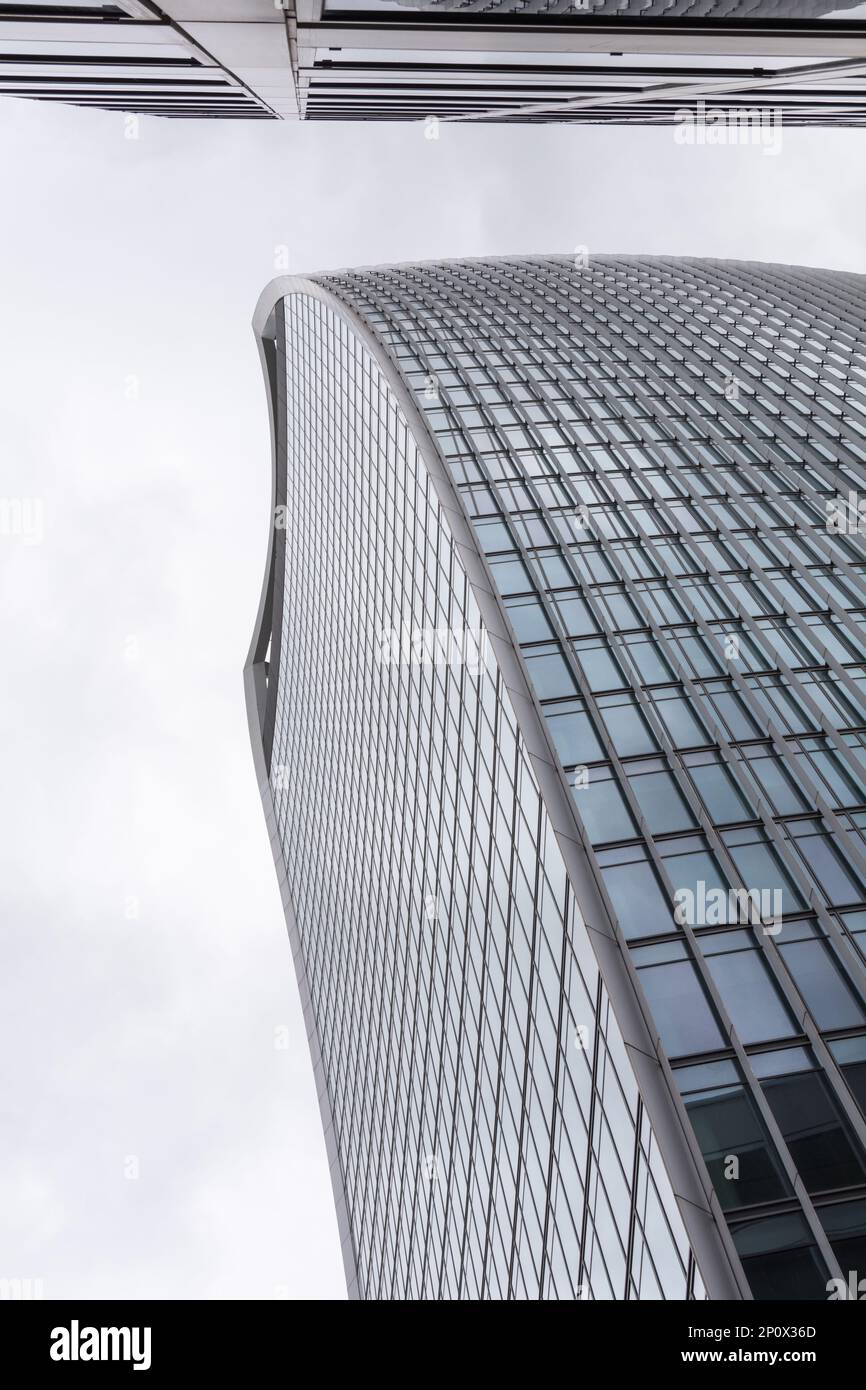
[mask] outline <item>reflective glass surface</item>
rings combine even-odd
[[[281,629],[271,652],[275,714],[270,784],[317,1034],[359,1289],[368,1298],[686,1298],[701,1288],[683,1225],[501,673],[497,667],[442,507],[397,399],[368,351],[340,314],[308,295],[294,293],[280,306],[286,325],[277,342],[286,516]],[[442,634],[474,634],[474,644],[441,645]],[[563,739],[585,736],[565,721]],[[438,647],[418,639],[438,633]]]
[[[866,920],[866,699],[863,654],[866,613],[866,441],[866,284],[858,275],[743,263],[577,255],[380,269],[322,278],[386,347],[426,419],[483,550],[569,792],[576,831],[620,941],[637,969],[637,995],[653,1019],[662,1054],[676,1061],[725,1058],[736,1064],[742,1098],[780,1184],[774,1197],[753,1195],[809,1238],[792,1260],[810,1289],[815,1268],[836,1272],[822,1221],[825,1200],[864,1187],[863,1065]],[[755,1048],[794,1040],[812,1057],[811,1074],[770,1080],[757,1068]],[[738,1226],[757,1290],[771,1288],[779,1246],[760,1246]],[[740,1209],[749,1184],[728,1174],[738,1193],[720,1205]],[[815,1199],[790,1196],[799,1174]],[[712,1153],[703,1118],[699,1146]]]

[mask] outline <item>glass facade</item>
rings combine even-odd
[[[328,1071],[364,1293],[418,1296],[686,1297],[695,1265],[712,1297],[722,1297],[711,1246],[685,1212],[685,1247],[655,1155],[682,1196],[676,1129],[681,1120],[718,1243],[747,1296],[825,1298],[828,1279],[848,1276],[866,1225],[866,699],[863,662],[866,448],[866,281],[855,275],[763,265],[674,259],[552,257],[421,265],[321,276],[309,293],[287,293],[288,460],[305,497],[287,571],[273,761],[291,772],[276,807],[310,953],[323,973],[318,1017],[338,1016]],[[360,655],[377,622],[482,627],[472,597],[489,590],[503,626],[477,674],[397,663],[380,670]],[[647,1023],[665,1088],[651,1084],[616,1038],[635,1006]],[[453,521],[476,539],[455,546],[429,488],[431,467],[453,488]],[[557,779],[541,786],[523,746],[535,716]],[[364,338],[405,395],[404,420],[361,349]],[[448,1168],[417,1196],[417,1169],[431,1153]],[[663,1222],[640,1220],[639,1188],[649,1180]],[[381,506],[372,497],[373,469],[393,474]],[[656,1271],[646,1287],[634,1271],[638,1248]],[[436,1271],[416,1265],[419,1238]],[[573,1047],[588,1019],[595,1042]],[[443,922],[423,913],[431,893]]]
[[[398,400],[374,358],[341,314],[310,294],[297,293],[276,305],[273,329],[282,469],[279,627],[271,637],[269,699],[273,705],[269,791],[318,1043],[326,1124],[332,1126],[339,1203],[346,1211],[349,1284],[365,1298],[681,1299],[703,1296],[703,1283],[516,718],[449,521]]]
[[[402,6],[417,11],[428,9],[458,14],[462,12],[509,15],[566,15],[582,9],[588,12],[633,19],[656,18],[759,19],[802,20],[826,17],[857,5],[861,0],[792,0],[586,0],[582,5],[572,0],[395,0]],[[355,0],[354,9],[363,6],[363,0]],[[338,2],[333,8],[342,8]]]

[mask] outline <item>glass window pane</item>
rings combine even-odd
[[[573,797],[581,820],[592,844],[635,837],[637,832],[625,800],[616,781],[611,778],[601,779],[590,774],[586,783],[573,789]]]
[[[811,1193],[828,1191],[865,1182],[866,1174],[860,1154],[822,1074],[817,1070],[763,1080],[762,1087],[807,1190]]]
[[[525,566],[520,560],[497,560],[491,561],[489,566],[493,578],[501,594],[519,593],[531,590],[533,586]]]
[[[652,834],[657,834],[690,829],[695,826],[695,821],[689,808],[679,791],[672,775],[664,770],[630,778],[631,789]]]
[[[715,723],[721,722],[727,729],[729,737],[735,740],[753,738],[761,732],[748,713],[740,697],[733,691],[714,691],[707,707],[710,714],[715,713]]]
[[[743,932],[725,933],[698,937],[700,947],[706,958],[709,970],[740,1039],[746,1045],[795,1035],[799,1030],[781,996],[759,946],[749,941],[749,934]]]
[[[589,716],[585,711],[566,708],[561,712],[552,708],[545,709],[545,716],[559,756],[564,765],[582,765],[586,763],[601,760],[604,756],[603,748],[596,734]]]
[[[682,636],[677,638],[674,644],[674,649],[679,648],[684,658],[698,677],[710,677],[721,673],[721,667],[702,638],[695,636]]]
[[[707,735],[688,701],[681,696],[656,700],[656,710],[665,725],[672,743],[677,748],[700,746],[708,742]]]
[[[656,751],[657,746],[644,719],[634,705],[624,703],[619,705],[605,706],[601,708],[601,715],[617,753],[621,756],[627,756]]]
[[[861,1278],[866,1278],[866,1200],[839,1203],[817,1208],[819,1217],[847,1282],[848,1271],[855,1271],[857,1284]],[[858,1289],[859,1299],[864,1296]]]
[[[500,521],[493,520],[481,522],[472,522],[482,547],[485,552],[513,550],[515,547],[506,525]]]
[[[829,904],[840,905],[862,901],[865,890],[852,873],[848,872],[840,856],[825,834],[815,833],[797,837],[797,844],[807,870]]]
[[[591,614],[588,606],[583,599],[572,596],[555,597],[556,607],[568,635],[577,636],[597,631],[597,625]]]
[[[527,655],[525,658],[530,680],[537,694],[540,699],[553,699],[575,694],[577,689],[575,680],[563,656],[558,651],[537,655]]]
[[[826,1299],[828,1273],[804,1217],[797,1212],[779,1216],[767,1217],[732,1228],[732,1235],[755,1299],[772,1300],[816,1301]]]
[[[697,848],[686,853],[665,854],[665,867],[677,895],[677,901],[694,905],[695,911],[683,917],[691,925],[707,925],[703,915],[714,900],[713,895],[724,894],[724,902],[718,922],[708,924],[722,925],[727,919],[727,904],[730,885],[722,874],[713,855],[703,848]]]
[[[550,640],[554,634],[540,601],[536,599],[506,602],[506,608],[517,638],[518,642],[528,642]]]
[[[725,766],[719,763],[709,763],[701,766],[689,766],[689,774],[707,811],[716,825],[750,819],[752,813]]]
[[[782,867],[776,854],[769,846],[763,843],[730,847],[730,853],[746,888],[752,891],[780,894],[781,914],[787,914],[804,907],[802,899]]]
[[[678,1069],[674,1074],[683,1092],[683,1099],[721,1205],[725,1210],[772,1201],[785,1197],[791,1190],[780,1161],[755,1104],[739,1078],[737,1084],[690,1091],[691,1074],[701,1072],[709,1073],[731,1064],[723,1063],[707,1067]]]
[[[630,940],[670,932],[674,927],[672,911],[649,864],[638,862],[610,867],[603,870],[604,882],[613,904],[614,910],[626,939]]]
[[[864,1115],[866,1115],[866,1034],[857,1037],[828,1042],[828,1046],[841,1070],[847,1084]]]
[[[779,814],[794,814],[807,808],[806,803],[775,755],[765,753],[758,756],[749,756],[749,766],[758,785]]]
[[[829,944],[819,939],[787,943],[780,937],[777,942],[781,955],[797,987],[820,1030],[859,1026],[864,1022],[864,1013],[861,1001],[844,977],[834,958]]]
[[[725,1046],[725,1041],[692,961],[684,960],[646,968],[638,967],[641,983],[646,994],[663,1047],[671,1058],[713,1050]]]
[[[628,654],[635,666],[642,682],[648,684],[663,683],[672,679],[673,673],[670,667],[660,654],[657,644],[653,641],[647,639],[642,641],[629,643],[627,648]]]
[[[591,690],[595,692],[622,688],[626,683],[618,663],[605,647],[577,647],[574,652]]]

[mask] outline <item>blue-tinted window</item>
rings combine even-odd
[[[574,802],[591,842],[595,844],[634,837],[637,832],[625,800],[616,781],[611,777],[599,776],[592,772],[585,783],[573,789]]]
[[[793,814],[807,809],[807,804],[777,756],[762,748],[758,750],[748,750],[749,767],[759,787],[778,814]]]
[[[850,1288],[848,1284],[848,1271],[855,1271],[858,1284],[861,1277],[866,1279],[866,1200],[844,1202],[836,1202],[818,1207],[818,1215],[845,1278],[846,1294],[850,1297]]]
[[[701,912],[713,903],[710,895],[719,893],[727,896],[730,886],[721,871],[715,858],[706,847],[703,837],[694,836],[687,841],[666,842],[662,847],[666,870],[675,890],[684,890],[692,895],[697,912],[697,918],[684,918],[692,925],[719,925],[728,919],[725,911],[716,920],[704,921]]]
[[[646,951],[655,953],[656,948],[636,948],[632,952],[663,1048],[671,1058],[716,1050],[724,1046],[725,1041],[714,1012],[693,963],[687,956],[685,946],[674,943],[665,949],[671,958],[676,952],[681,958],[672,958],[658,964],[648,962]]]
[[[490,560],[490,569],[500,593],[505,594],[526,592],[532,590],[533,584],[525,567],[521,561],[517,559],[511,560]]]
[[[722,669],[720,663],[712,653],[704,639],[698,636],[678,636],[669,639],[674,652],[678,650],[687,665],[687,670],[699,677],[709,677],[720,674]]]
[[[574,653],[591,690],[595,692],[618,689],[624,686],[626,682],[618,663],[605,646],[582,644],[574,647]]]
[[[722,1208],[728,1210],[777,1200],[789,1194],[791,1187],[753,1098],[744,1085],[734,1062],[727,1060],[675,1069],[674,1075]]]
[[[706,934],[697,939],[720,996],[741,1041],[747,1045],[793,1036],[800,1031],[785,1003],[751,930]]]
[[[849,870],[835,846],[831,842],[827,834],[822,832],[819,822],[793,822],[789,826],[789,832],[795,840],[803,861],[804,866],[828,902],[833,905],[842,905],[860,901],[865,897],[864,888],[852,870]]]
[[[526,663],[530,679],[537,694],[540,699],[553,699],[575,694],[577,689],[576,682],[563,656],[558,652],[551,652],[541,655],[526,654]]]
[[[650,832],[656,834],[686,830],[694,827],[695,823],[693,815],[677,787],[675,780],[669,772],[662,770],[630,777],[630,785]]]
[[[672,910],[662,891],[654,872],[647,862],[632,862],[604,868],[602,872],[606,888],[612,901],[615,913],[626,939],[630,940],[669,932],[674,929]]]
[[[485,552],[511,550],[515,548],[507,526],[501,521],[484,521],[482,522],[473,522],[476,533]]]
[[[693,755],[697,757],[712,757],[709,761],[699,763],[689,761],[687,765],[690,777],[710,817],[716,825],[751,819],[754,813],[727,768],[716,755]]]
[[[683,695],[663,696],[659,693],[654,700],[656,712],[660,715],[674,747],[680,748],[703,745],[709,741],[706,732],[688,700]]]
[[[641,682],[646,684],[663,683],[671,680],[674,674],[668,662],[663,658],[655,641],[643,637],[640,641],[628,641],[627,646],[627,653],[637,670]]]
[[[770,846],[762,841],[731,843],[732,832],[724,832],[731,856],[747,889],[778,895],[779,906],[783,915],[797,910],[804,905],[801,897],[788,875],[782,867],[778,856]],[[737,832],[738,835],[754,834],[758,832]]]
[[[752,1065],[762,1078],[762,1088],[807,1191],[811,1193],[826,1192],[866,1182],[866,1170],[860,1150],[822,1072],[813,1069],[814,1063],[806,1048],[754,1056]]]
[[[791,940],[787,930],[778,937],[777,946],[799,992],[821,1030],[856,1027],[866,1022],[862,1001],[845,977],[830,945],[811,924],[803,924],[795,929],[801,940]]]
[[[748,713],[740,696],[734,692],[714,687],[703,702],[708,714],[726,730],[729,738],[735,740],[747,739],[757,736],[762,732]]]
[[[588,604],[580,597],[563,595],[555,598],[555,603],[565,630],[569,635],[576,636],[597,631],[597,624],[591,614]]]
[[[512,600],[505,602],[509,618],[514,628],[518,642],[531,642],[548,640],[554,635],[544,609],[539,599],[529,599],[516,602]]]
[[[657,751],[657,746],[646,722],[636,706],[633,700],[625,699],[616,702],[611,698],[605,698],[599,704],[601,715],[616,751],[621,756],[626,756],[649,753]]]
[[[866,1035],[862,1034],[858,1036],[828,1042],[829,1048],[864,1116],[866,1116]]]
[[[828,1272],[807,1223],[799,1211],[768,1217],[732,1226],[733,1239],[755,1299],[766,1300],[818,1301],[827,1299]]]
[[[605,755],[588,714],[582,709],[566,705],[545,708],[545,717],[561,761],[566,766],[579,765],[599,760]]]

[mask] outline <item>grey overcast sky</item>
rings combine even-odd
[[[0,1046],[6,1065],[0,1100],[0,1276],[41,1279],[46,1297],[343,1297],[344,1288],[324,1152],[285,930],[247,741],[241,673],[259,594],[269,516],[269,448],[265,397],[249,321],[261,288],[287,264],[292,272],[419,258],[547,251],[642,252],[768,259],[866,271],[866,164],[863,131],[786,132],[778,157],[752,147],[681,147],[670,129],[442,126],[435,141],[418,126],[142,121],[136,140],[120,115],[9,100],[0,104],[4,207],[0,227],[0,498],[42,502],[42,535],[0,535],[4,664],[0,695],[4,739],[0,876],[3,888]]]

